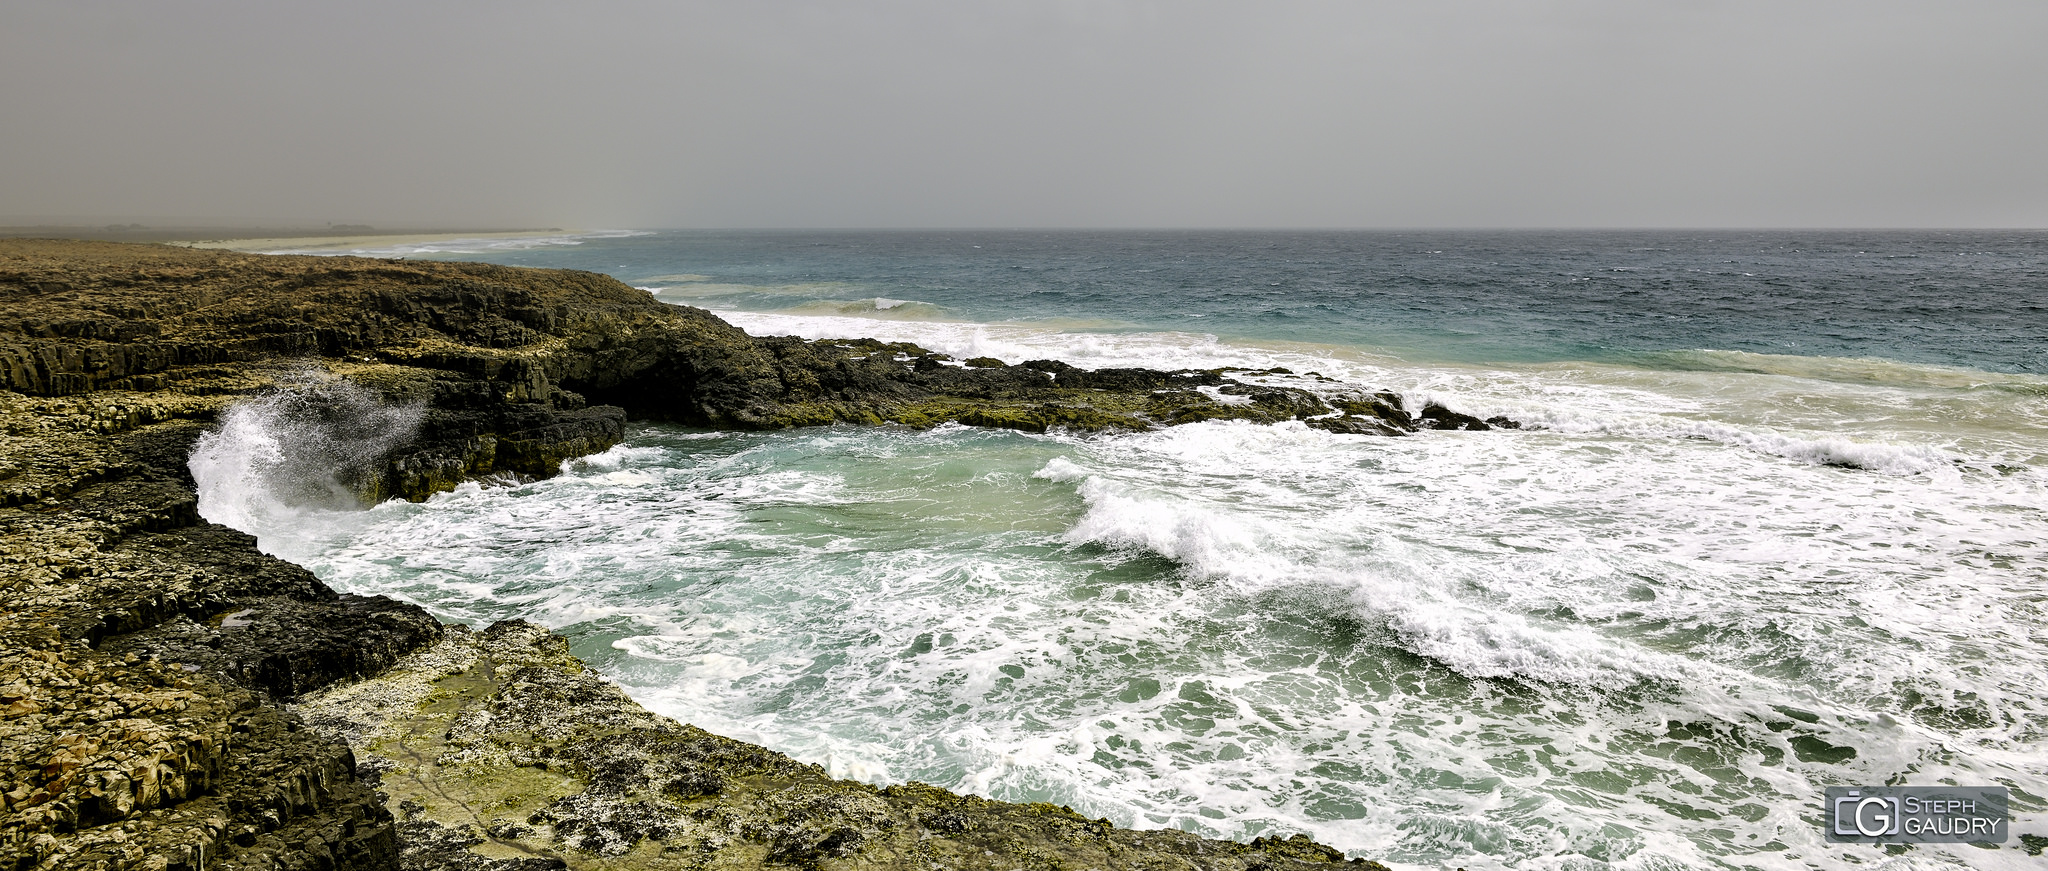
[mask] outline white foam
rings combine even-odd
[[[1220,387],[1201,386],[1196,389],[1216,401],[1227,406],[1248,406],[1253,404],[1252,398],[1248,396],[1222,393]]]
[[[945,307],[927,302],[879,297],[849,300],[834,298],[814,299],[782,309],[785,316],[839,319],[926,322],[949,322],[958,320]],[[748,288],[749,293],[758,293],[759,289]]]
[[[1333,554],[1326,543],[1337,530],[1312,522],[1306,527],[1296,511],[1272,511],[1278,500],[1253,492],[1225,501],[1167,493],[1146,493],[1098,476],[1087,476],[1078,488],[1089,509],[1068,534],[1068,540],[1142,549],[1181,563],[1191,577],[1225,583],[1245,595],[1288,585],[1330,586],[1343,592],[1357,612],[1386,626],[1407,648],[1472,677],[1505,677],[1616,688],[1644,678],[1673,679],[1698,670],[1684,661],[1615,642],[1583,629],[1538,627],[1521,614],[1458,599],[1457,579],[1430,578],[1432,554],[1356,559]],[[1234,422],[1190,425],[1173,430],[1162,453],[1191,466],[1213,492],[1234,486],[1263,491],[1201,466],[1259,454],[1244,445],[1282,432],[1305,442],[1325,442],[1324,434],[1303,428],[1271,428]],[[1038,474],[1050,480],[1074,480],[1083,470],[1065,459],[1056,459]],[[1331,454],[1328,445],[1282,451],[1290,458]]]
[[[1270,551],[1256,542],[1280,532],[1244,518],[1177,501],[1129,494],[1116,485],[1093,477],[1082,483],[1081,492],[1091,509],[1068,535],[1069,540],[1143,548],[1183,564],[1197,577],[1228,580],[1250,584],[1268,584],[1288,577],[1287,566],[1269,559]]]
[[[1525,416],[1524,425],[1570,433],[1707,440],[1810,464],[1847,467],[1898,475],[1953,473],[1957,459],[1932,446],[1921,444],[1896,444],[1859,440],[1837,435],[1806,436],[1777,432],[1765,427],[1745,426],[1665,415],[1589,415],[1564,405]]]
[[[907,341],[957,357],[992,357],[1013,364],[1032,359],[1060,359],[1091,368],[1137,366],[1170,369],[1242,366],[1265,369],[1276,356],[1266,350],[1237,347],[1222,343],[1215,336],[1181,333],[1141,333],[1133,334],[1078,332],[1069,324],[982,324],[962,322],[905,321],[806,314],[768,313],[714,309],[714,314],[756,335],[795,335],[810,339],[871,337],[886,341]],[[1319,359],[1301,354],[1285,354],[1279,358],[1298,363]]]
[[[1573,433],[1708,440],[1805,463],[1846,467],[1897,475],[1944,474],[1971,457],[1952,454],[1940,445],[1799,428],[1840,425],[1844,415],[1894,414],[1900,406],[1928,399],[1897,387],[1902,380],[1940,391],[1979,386],[1986,381],[2028,381],[2028,377],[1890,364],[1874,370],[1919,373],[1928,377],[1893,375],[1872,379],[1869,387],[1777,379],[1754,391],[1728,392],[1728,372],[1649,372],[1593,364],[1550,364],[1531,373],[1484,367],[1418,366],[1358,351],[1320,347],[1274,348],[1222,342],[1214,336],[1170,332],[1102,334],[1027,324],[884,323],[869,319],[721,311],[717,314],[752,332],[824,338],[870,335],[888,341],[908,341],[957,357],[991,356],[1012,364],[1038,358],[1062,359],[1092,368],[1137,366],[1171,370],[1234,367],[1257,371],[1279,366],[1298,372],[1319,371],[1351,386],[1398,391],[1411,411],[1435,403],[1481,417],[1504,415],[1534,427]],[[2048,402],[1997,403],[2008,428],[2035,422],[2048,427]],[[1949,432],[1954,417],[1945,414],[1907,436]],[[1325,381],[1255,378],[1328,391]],[[1829,391],[1828,402],[1810,413],[1814,391]],[[1760,409],[1793,425],[1750,419]],[[1244,398],[1217,394],[1218,400],[1244,402]]]
[[[1034,477],[1059,482],[1072,482],[1081,480],[1088,476],[1086,470],[1064,457],[1054,457],[1042,468],[1034,473]]]
[[[527,615],[571,632],[580,652],[656,710],[870,781],[916,779],[1007,799],[1051,801],[1118,822],[1239,837],[1304,832],[1361,856],[1417,867],[1860,868],[1805,818],[1819,787],[1846,782],[2003,782],[2042,795],[2044,640],[2037,603],[2048,595],[2038,398],[2025,393],[1726,372],[1668,372],[1570,363],[1522,368],[1428,366],[1304,347],[1258,348],[1164,334],[1091,336],[1043,326],[904,323],[877,332],[962,356],[1063,357],[1085,345],[1092,365],[1283,365],[1470,411],[1525,419],[1532,430],[1364,439],[1288,424],[1205,423],[1107,439],[969,429],[826,428],[773,435],[640,430],[629,445],[566,464],[556,480],[460,489],[420,505],[385,504],[351,527],[286,516],[321,544],[307,563],[340,588],[405,597],[464,621]],[[1923,846],[1910,856],[1945,865],[2021,867],[2020,852]],[[1843,762],[1802,760],[1816,741],[1856,750]],[[266,429],[233,440],[261,456]],[[2023,808],[2017,830],[2042,823]]]

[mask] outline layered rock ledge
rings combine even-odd
[[[0,686],[0,869],[857,868],[1312,868],[1346,862],[1337,852],[1299,837],[1237,844],[1176,832],[1130,832],[1050,806],[1003,804],[916,784],[881,789],[829,778],[817,767],[648,714],[569,655],[564,640],[528,623],[447,628],[412,604],[337,593],[303,569],[261,554],[251,536],[202,520],[188,463],[195,444],[233,402],[282,395],[346,434],[366,395],[380,408],[406,409],[403,431],[368,450],[329,456],[335,485],[360,500],[419,499],[481,475],[555,475],[563,460],[618,444],[629,416],[702,426],[757,429],[840,423],[1129,431],[1210,419],[1299,420],[1339,433],[1396,435],[1422,428],[1508,427],[1431,406],[1412,416],[1393,395],[1272,386],[1225,371],[1082,370],[1054,361],[955,360],[907,344],[752,337],[700,310],[668,305],[598,274],[485,265],[257,255],[111,243],[0,240]]]

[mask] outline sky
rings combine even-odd
[[[935,0],[684,2],[215,2],[211,0],[12,0],[0,8],[0,221],[204,220],[482,227],[1361,227],[2048,227],[2048,3],[2041,0],[1486,0],[1209,2],[1205,0]]]

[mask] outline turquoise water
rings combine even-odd
[[[1555,263],[1619,256],[1610,236],[1449,236],[1428,243],[1486,240],[1492,272],[1384,254],[1400,237],[1120,236],[1064,261],[1045,250],[1088,246],[1080,235],[659,234],[429,255],[592,267],[714,310],[753,332],[908,339],[958,356],[1055,357],[1086,365],[1279,366],[1529,424],[1523,431],[1347,438],[1303,427],[1210,423],[1102,439],[990,431],[829,428],[761,435],[640,426],[619,449],[567,464],[561,478],[475,484],[422,504],[333,513],[292,498],[319,469],[274,461],[297,440],[286,403],[245,405],[195,457],[204,510],[349,591],[394,595],[468,622],[524,615],[569,633],[579,652],[653,709],[878,783],[919,780],[1000,798],[1054,801],[1126,824],[1240,837],[1302,831],[1355,854],[1413,867],[2033,867],[2021,850],[1929,845],[1896,855],[1820,842],[1820,790],[1863,783],[1998,783],[2015,789],[2015,832],[2046,834],[2048,637],[2048,379],[2040,375],[2039,235],[1969,239],[1966,267],[1924,266],[1951,236],[1852,237],[1810,264],[1786,253],[1771,261],[1793,288],[1715,307],[1699,300],[1750,286],[1672,267],[1740,252],[1669,241],[1630,286],[1650,300],[1572,289]],[[1350,287],[1296,286],[1256,312],[1248,277],[1291,257],[1296,271]],[[1389,273],[1469,284],[1431,296],[1426,283],[1381,293]],[[1011,245],[993,265],[937,245]],[[1790,251],[1797,238],[1754,235],[1739,244]],[[1829,299],[1833,327],[1793,315]],[[1190,249],[1205,265],[1171,271]]]

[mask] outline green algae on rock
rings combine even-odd
[[[648,713],[569,654],[565,640],[531,624],[510,620],[477,632],[453,628],[439,644],[398,664],[379,680],[340,686],[303,698],[294,708],[311,724],[360,748],[364,767],[399,807],[409,856],[423,867],[458,843],[486,861],[450,867],[520,868],[551,860],[590,869],[902,868],[1119,868],[1298,869],[1344,863],[1341,854],[1301,838],[1222,843],[1179,831],[1135,832],[1049,805],[998,803],[915,783],[881,788],[829,778],[822,769]]]

